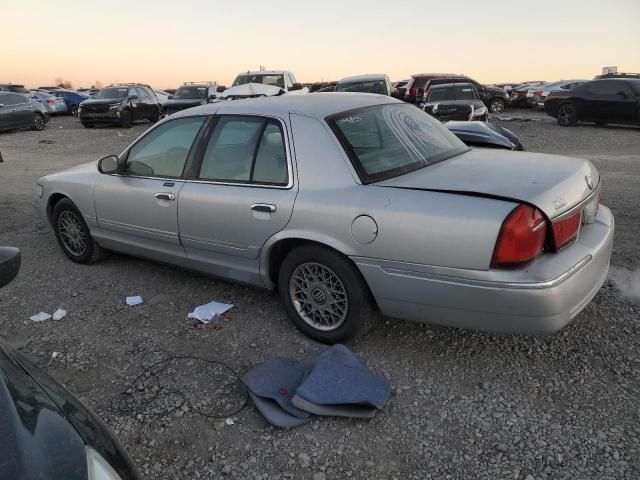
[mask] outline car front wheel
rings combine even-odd
[[[72,105],[69,110],[70,114],[75,117],[79,116],[78,115],[78,106],[76,105]]]
[[[373,314],[373,304],[370,293],[360,272],[346,257],[328,248],[313,245],[299,247],[290,252],[281,265],[278,282],[279,293],[289,318],[303,333],[320,342],[332,344],[345,341],[357,335],[370,320]]]
[[[577,113],[576,109],[574,105],[570,103],[567,103],[560,105],[557,115],[557,121],[559,125],[564,126],[574,126],[577,122]]]
[[[33,118],[32,129],[36,131],[42,131],[45,127],[45,120],[43,115],[39,113],[35,113]]]
[[[120,123],[123,128],[131,128],[133,123],[133,117],[131,111],[127,110],[123,110],[121,113],[120,119]]]
[[[504,110],[505,106],[505,101],[499,98],[495,98],[491,100],[489,107],[491,113],[500,113]]]
[[[62,199],[55,206],[52,216],[52,221],[57,241],[60,245],[64,253],[74,262],[86,264],[90,264],[103,259],[109,256],[110,252],[98,245],[91,235],[88,227],[82,217],[82,215],[75,205],[68,199]]]

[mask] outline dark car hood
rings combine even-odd
[[[83,440],[52,400],[35,380],[27,374],[20,364],[3,349],[3,344],[0,340],[0,479],[39,480],[49,478],[72,480],[87,479],[87,465]]]
[[[509,150],[525,150],[518,137],[510,131],[504,128],[488,122],[466,121],[453,121],[443,124],[466,144],[470,146],[484,146],[508,149]]]
[[[432,101],[425,103],[425,106],[431,107],[435,105],[439,105],[439,108],[443,106],[453,106],[451,107],[460,106],[465,106],[472,105],[477,108],[484,106],[483,101],[479,100],[450,100],[436,101]]]
[[[96,105],[107,105],[119,104],[125,99],[119,98],[102,98],[98,99],[89,97],[81,102],[81,106]]]
[[[487,93],[493,93],[493,94],[501,96],[506,97],[508,96],[507,92],[503,88],[491,86],[484,86],[486,94]]]
[[[165,107],[178,107],[185,108],[202,105],[207,102],[203,99],[178,99],[174,98],[166,101]]]

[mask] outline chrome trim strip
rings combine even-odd
[[[585,207],[600,191],[601,185],[600,181],[598,185],[591,193],[591,194],[584,199],[579,203],[567,211],[558,216],[551,219],[551,223],[556,223],[554,222],[560,221],[571,216],[577,212]]]
[[[554,287],[564,282],[580,270],[592,260],[593,256],[589,254],[582,259],[569,269],[557,277],[545,281],[535,282],[501,282],[470,279],[405,270],[396,269],[374,265],[380,267],[386,274],[397,276],[410,277],[442,283],[462,285],[465,286],[475,286],[483,288],[502,289],[545,289]],[[360,262],[365,264],[367,262]]]

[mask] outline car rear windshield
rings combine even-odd
[[[207,87],[201,86],[202,87],[190,86],[188,87],[179,87],[175,94],[173,98],[180,99],[206,99],[207,95]]]
[[[386,85],[384,80],[376,80],[374,81],[357,81],[351,82],[337,83],[335,91],[338,92],[356,92],[363,93],[386,94]]]
[[[123,98],[127,97],[128,92],[128,88],[124,87],[125,88],[105,88],[96,93],[92,98],[105,99],[110,99]]]
[[[467,151],[468,147],[438,121],[414,106],[406,104],[384,104],[340,113],[327,118],[329,124],[349,156],[363,183],[370,183],[398,176],[439,162]]]
[[[275,86],[280,88],[284,88],[284,78],[282,74],[247,74],[245,75],[239,75],[234,82],[232,86],[236,86],[245,84],[250,83],[256,83]]]

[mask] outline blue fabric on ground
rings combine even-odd
[[[372,373],[358,361],[357,367],[349,356],[344,356],[341,351],[341,355],[328,355],[318,359],[313,367],[295,393],[311,403],[336,405],[343,404],[353,404],[370,405],[381,409],[389,396],[391,387],[390,383],[386,378]]]
[[[270,398],[260,397],[248,392],[258,410],[269,423],[275,426],[283,428],[288,428],[306,423],[311,419],[312,415],[308,415],[308,418],[301,418],[288,414],[280,405]]]
[[[310,362],[297,363],[287,359],[275,358],[265,362],[242,376],[242,380],[247,387],[254,395],[274,400],[284,410],[291,415],[304,419],[308,418],[310,414],[297,408],[291,403],[291,399],[302,382],[305,374],[310,366]]]

